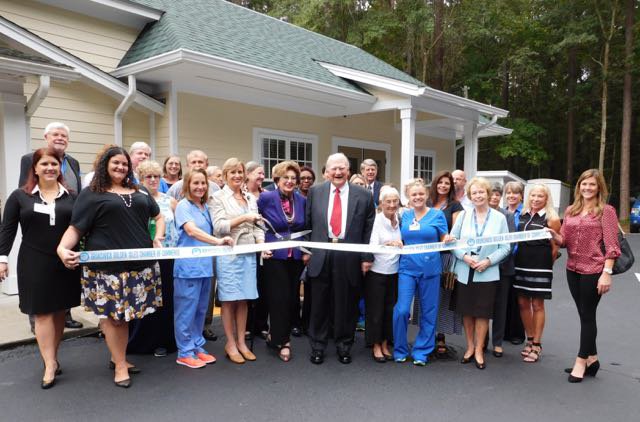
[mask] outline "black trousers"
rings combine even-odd
[[[294,317],[292,311],[294,302],[299,302],[299,278],[304,266],[301,260],[287,259],[289,260],[271,259],[265,259],[263,266],[263,273],[264,281],[263,290],[265,297],[270,320],[270,324],[271,343],[274,345],[285,345],[290,339],[290,334]]]
[[[495,347],[502,347],[502,343],[504,338],[507,316],[507,304],[509,297],[509,292],[513,283],[514,276],[503,275],[501,271],[500,281],[496,291],[496,296],[494,304],[494,314],[491,326],[492,345]]]
[[[328,343],[331,315],[333,320],[333,336],[338,353],[348,353],[353,343],[356,324],[358,316],[359,285],[352,286],[344,274],[346,266],[353,265],[352,259],[345,259],[349,253],[328,251],[325,260],[322,270],[317,277],[310,277],[309,283],[312,294],[309,333],[311,349],[324,351]]]
[[[265,291],[264,290],[264,265],[257,265],[257,284],[258,298],[250,302],[247,321],[248,321],[247,330],[252,332],[253,335],[260,335],[262,331],[269,331],[269,317]],[[257,263],[259,264],[261,259],[259,254],[257,254]],[[264,260],[265,263],[268,260]]]
[[[511,284],[509,288],[506,307],[504,327],[504,340],[518,342],[522,343],[525,339],[524,327],[521,319],[517,297],[515,290],[512,285],[513,283],[513,278],[512,276]]]
[[[385,340],[392,344],[393,340],[393,309],[397,300],[398,282],[398,274],[382,274],[370,271],[366,275],[364,282],[365,316],[365,341],[369,346],[375,343],[381,343]]]
[[[580,345],[578,357],[586,359],[590,356],[597,354],[596,342],[597,332],[596,315],[597,307],[601,297],[597,291],[597,284],[601,273],[593,274],[580,274],[567,269],[567,278],[569,289],[577,308],[580,319],[581,330],[580,331]]]

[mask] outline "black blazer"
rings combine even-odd
[[[26,183],[28,176],[31,165],[32,167],[33,153],[29,153],[22,156],[21,160],[19,182],[19,186],[17,187],[21,187]],[[78,194],[82,188],[81,184],[80,171],[80,166],[78,161],[66,153],[66,158],[70,166],[76,177],[77,185],[75,186],[72,185],[67,187],[73,190]]]
[[[375,218],[375,210],[371,194],[365,188],[349,183],[348,206],[347,212],[346,231],[344,238],[344,243],[368,244],[370,239],[372,229]],[[317,242],[328,242],[329,238],[328,229],[328,212],[329,198],[331,191],[331,182],[327,182],[310,188],[306,203],[305,218],[306,228],[312,230],[309,240]],[[347,253],[349,262],[344,274],[352,286],[359,284],[362,276],[360,263],[364,261],[373,262],[373,254],[367,254]],[[317,277],[320,273],[325,260],[327,250],[313,250],[307,269],[309,277]]]
[[[373,184],[373,190],[372,188],[374,206],[377,207],[379,203],[379,197],[381,188],[383,185],[383,183],[377,180],[375,180]]]

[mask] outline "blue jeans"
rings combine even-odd
[[[205,278],[174,278],[174,317],[175,335],[179,358],[191,356],[198,352],[204,351],[203,347],[206,342],[202,334],[208,307],[209,298],[212,281],[210,276]]]
[[[407,331],[410,315],[411,304],[415,294],[420,303],[420,312],[419,331],[416,337],[411,354],[414,360],[427,361],[427,357],[433,350],[435,346],[435,331],[438,309],[440,282],[440,274],[432,276],[416,276],[400,273],[398,281],[398,298],[393,313],[394,359],[406,358],[409,354],[409,350],[407,338]]]

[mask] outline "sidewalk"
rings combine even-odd
[[[20,311],[18,305],[19,302],[18,295],[7,295],[0,293],[0,349],[7,349],[19,345],[34,342],[36,337],[31,333],[27,315]],[[87,312],[80,306],[72,309],[72,315],[75,320],[82,323],[84,327],[80,329],[65,329],[64,338],[77,337],[97,331],[98,319],[93,313]]]

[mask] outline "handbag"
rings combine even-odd
[[[621,253],[619,257],[615,259],[614,265],[612,269],[612,274],[614,275],[621,274],[629,270],[633,266],[635,259],[631,248],[627,240],[624,236],[624,233],[621,228],[618,224],[618,240],[620,247]],[[603,255],[605,255],[605,248],[604,241],[602,241],[601,248]]]

